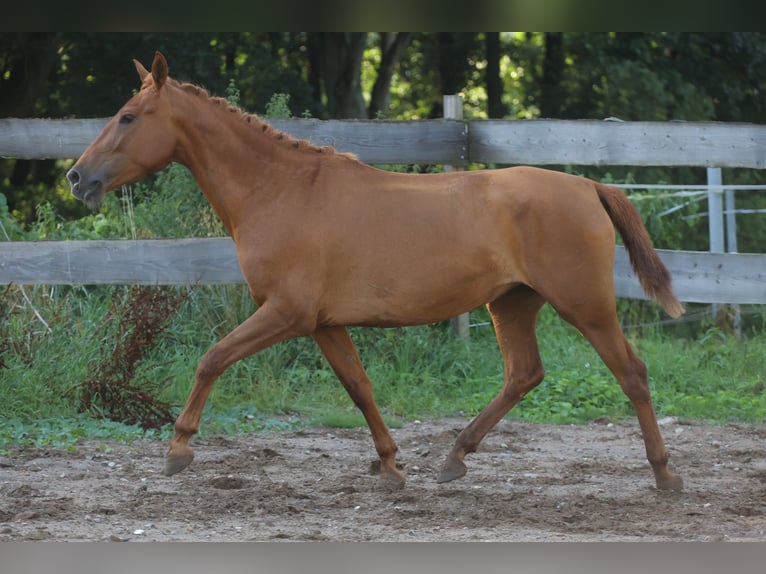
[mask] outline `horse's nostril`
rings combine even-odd
[[[73,186],[79,183],[81,178],[79,172],[75,169],[71,169],[67,172],[66,177],[70,184]]]

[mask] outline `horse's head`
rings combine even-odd
[[[92,209],[97,208],[103,199],[105,193],[123,184],[135,181],[150,173],[158,171],[168,165],[172,159],[177,146],[177,137],[172,121],[167,82],[168,76],[168,65],[163,55],[157,51],[150,73],[138,61],[134,62],[142,82],[141,90],[128,101],[106,125],[98,137],[94,140],[67,174],[73,195]]]

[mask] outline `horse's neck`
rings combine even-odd
[[[185,122],[184,137],[178,160],[189,168],[206,197],[230,234],[234,235],[240,218],[246,214],[251,221],[253,214],[268,201],[273,201],[275,190],[284,190],[286,186],[280,186],[278,179],[288,173],[294,178],[295,170],[290,170],[290,163],[295,162],[297,167],[300,159],[271,135],[265,133],[256,125],[251,125],[226,110],[216,108],[211,105],[212,110],[195,110],[195,121]]]

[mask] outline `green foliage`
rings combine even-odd
[[[25,445],[73,446],[81,435],[132,438],[141,435],[136,427],[102,423],[78,413],[77,393],[71,391],[94,374],[100,343],[111,344],[104,322],[114,297],[125,291],[122,287],[105,288],[29,289],[29,304],[14,287],[2,293],[2,345],[0,357],[0,450]],[[351,329],[372,381],[377,401],[391,425],[402,419],[429,418],[458,414],[475,415],[496,395],[502,384],[503,369],[491,326],[472,328],[470,342],[453,339],[445,324],[401,329]],[[718,422],[736,420],[762,423],[766,407],[766,337],[762,330],[750,332],[740,342],[712,327],[700,334],[687,339],[666,335],[659,329],[648,330],[631,342],[648,365],[657,413]],[[287,429],[305,424],[362,425],[360,416],[310,338],[284,342],[232,366],[215,385],[203,417],[202,431],[204,435]],[[543,308],[537,330],[547,379],[511,411],[510,418],[541,422],[582,423],[602,416],[617,419],[634,416],[631,406],[591,346],[548,307]],[[156,398],[179,407],[185,402],[199,358],[219,337],[253,310],[251,302],[232,314],[224,308],[230,288],[194,288],[166,330],[160,334],[139,365],[137,376],[160,389]],[[473,322],[487,321],[486,310],[473,312]],[[37,319],[31,306],[51,325],[50,334]],[[204,321],[200,311],[210,304],[215,308]]]
[[[283,93],[274,93],[266,106],[265,113],[263,114],[264,118],[273,119],[288,119],[292,117],[292,113],[289,107],[290,95]]]
[[[241,106],[241,95],[240,90],[237,88],[235,79],[230,79],[229,83],[226,90],[226,98],[229,103],[234,106],[239,107]]]
[[[629,191],[629,195],[637,207],[656,249],[685,250],[696,250],[703,251],[707,249],[708,237],[706,226],[700,223],[707,223],[697,217],[706,204],[700,200],[705,200],[706,196],[696,196],[686,197],[671,193],[666,193],[661,190]]]
[[[147,431],[137,426],[132,426],[105,420],[94,419],[86,416],[64,416],[53,418],[39,419],[32,422],[19,418],[8,418],[0,421],[0,454],[8,454],[14,449],[29,447],[41,448],[48,447],[76,451],[79,442],[86,439],[92,441],[105,440],[127,442],[143,438],[159,438],[165,440],[170,438],[170,432]]]
[[[174,163],[164,171],[159,173],[153,181],[136,184],[132,200],[135,204],[132,209],[133,224],[137,230],[138,237],[150,238],[155,237],[172,238],[225,236],[226,232],[217,216],[199,188],[190,171],[182,165]]]
[[[298,417],[263,413],[249,405],[247,406],[236,406],[205,413],[206,423],[200,432],[201,436],[241,435],[256,432],[266,431],[275,432],[293,430],[301,427],[303,423]]]
[[[669,345],[664,340],[646,339],[641,341],[640,349],[648,356],[653,358],[648,367],[656,373],[663,373],[665,380],[655,388],[655,401],[657,408],[667,413],[697,419],[725,422],[741,420],[756,422],[763,422],[766,415],[766,394],[763,389],[766,382],[766,357],[762,346],[766,340],[762,335],[739,341],[722,333],[717,327],[711,327],[695,340],[675,340]]]
[[[2,193],[0,193],[0,233],[2,238],[0,240],[11,240],[18,237],[22,234],[21,226],[18,222],[9,212],[7,200],[6,196]]]
[[[309,420],[309,425],[319,425],[337,428],[363,428],[367,426],[364,416],[358,411],[347,411],[331,410],[333,411],[322,412]],[[404,425],[400,419],[384,416],[384,420],[389,428],[400,428]]]
[[[88,363],[94,359],[93,347],[90,343],[91,332],[97,327],[106,308],[101,291],[85,294],[84,290],[64,289],[58,291],[35,287],[26,289],[26,299],[17,287],[8,289],[2,295],[3,314],[0,334],[8,344],[3,350],[0,374],[0,394],[5,398],[0,403],[0,420],[18,418],[30,421],[36,418],[54,418],[67,414],[74,415],[76,411],[67,397],[70,389],[87,375]],[[45,319],[51,330],[47,331],[38,319],[35,312]]]

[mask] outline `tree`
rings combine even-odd
[[[58,60],[56,55],[55,48],[59,35],[58,33],[42,32],[44,33],[16,33],[12,35],[0,35],[0,68],[4,72],[0,79],[0,117],[29,117],[35,115],[37,101],[45,96],[45,91]]]
[[[501,118],[505,116],[506,112],[506,108],[502,101],[503,84],[500,75],[500,59],[501,55],[500,44],[500,36],[499,32],[486,32],[485,37],[486,58],[487,62],[485,73],[485,79],[487,95],[487,113],[489,118]]]
[[[477,50],[479,44],[477,35],[472,33],[463,33],[443,32],[436,34],[437,43],[436,48],[437,52],[436,56],[438,72],[439,92],[439,99],[432,108],[431,117],[438,117],[443,115],[442,108],[441,96],[460,93],[466,85],[472,69],[469,59],[469,55]]]
[[[375,118],[381,113],[385,114],[389,105],[391,83],[395,68],[411,38],[411,33],[401,32],[387,32],[378,34],[379,39],[380,61],[376,69],[376,78],[371,90],[369,106],[366,105],[362,89],[362,63],[372,35],[367,33],[308,33],[308,45],[309,79],[312,84],[315,97],[325,96],[327,115],[334,118]]]
[[[564,100],[562,81],[565,67],[563,44],[563,33],[544,33],[544,47],[543,68],[540,86],[541,95],[540,100],[540,113],[542,117],[554,118],[559,114]]]
[[[318,66],[313,78],[321,80],[321,87],[314,86],[314,93],[323,92],[326,97],[326,109],[331,118],[366,118],[366,108],[361,87],[361,68],[363,55],[367,40],[367,33],[336,32],[308,33],[308,49],[313,52],[312,60]]]
[[[411,40],[412,34],[407,32],[388,32],[380,34],[380,41],[381,61],[377,71],[376,79],[370,95],[370,102],[367,114],[369,118],[375,118],[380,114],[386,115],[391,98],[391,84],[395,67],[402,56],[404,50]]]

